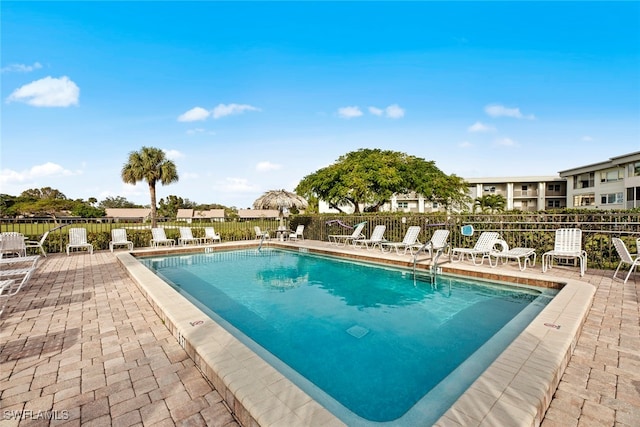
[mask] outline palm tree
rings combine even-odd
[[[157,207],[156,200],[156,183],[159,182],[164,185],[179,181],[176,165],[170,160],[166,159],[165,154],[161,149],[150,147],[143,147],[139,152],[130,152],[128,161],[123,167],[121,172],[122,178],[125,183],[134,184],[143,180],[148,183],[151,197],[151,208],[152,228],[157,226],[156,212]]]
[[[489,212],[491,213],[504,211],[506,204],[506,200],[504,196],[497,194],[492,194],[488,195],[485,195],[475,199],[474,208],[474,213],[478,208],[484,213]]]

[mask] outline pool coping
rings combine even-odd
[[[449,263],[441,266],[443,273],[560,289],[557,295],[512,343],[445,413],[434,425],[507,425],[515,423],[524,426],[539,426],[571,356],[595,293],[595,287],[589,283],[565,278],[556,278],[531,271],[505,271],[474,266],[468,263]],[[325,426],[346,425],[342,421],[293,383],[140,263],[135,257],[183,253],[203,252],[203,246],[186,248],[166,248],[118,253],[116,257],[140,289],[164,323],[202,372],[212,382],[243,426],[281,426],[290,425]],[[412,265],[407,256],[363,250],[354,251],[348,247],[336,247],[325,242],[304,242],[294,244],[270,242],[269,246],[296,249],[303,247],[313,252],[342,256],[358,260],[408,267]],[[210,245],[213,251],[255,247],[257,242]],[[417,268],[426,269],[430,264],[421,261]]]

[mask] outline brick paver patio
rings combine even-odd
[[[0,320],[0,426],[62,425],[187,425],[238,426],[236,421],[218,393],[199,371],[110,252],[102,251],[93,255],[77,254],[70,256],[54,254],[43,260],[28,286],[10,300]],[[569,364],[543,422],[543,427],[570,426],[640,426],[640,314],[638,302],[640,291],[640,273],[626,283],[611,280],[612,271],[589,271],[583,279],[598,287],[595,299]],[[577,269],[554,268],[554,275],[579,278]]]

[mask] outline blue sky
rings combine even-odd
[[[29,188],[54,187],[73,200],[122,196],[135,203],[149,204],[147,184],[124,185],[119,174],[130,153],[148,145],[163,149],[178,167],[180,182],[157,188],[159,198],[174,194],[198,203],[218,203],[245,209],[267,189],[293,189],[303,177],[360,148],[390,149],[433,160],[443,172],[468,178],[479,177],[547,175],[640,150],[640,2],[228,2],[1,2],[1,124],[0,193],[16,195]]]

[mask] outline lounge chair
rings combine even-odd
[[[359,239],[353,242],[357,245],[362,245],[368,249],[372,249],[386,241],[383,236],[386,229],[386,225],[376,225],[369,239]]]
[[[25,243],[25,247],[26,249],[35,248],[40,250],[45,257],[47,256],[46,252],[43,247],[44,243],[47,238],[50,231],[46,231],[41,237],[39,241],[35,240],[28,240],[23,243]]]
[[[0,275],[1,276],[3,271],[6,271],[7,269],[24,268],[25,266],[29,268],[36,268],[41,255],[32,255],[30,256],[4,258],[0,259]],[[20,264],[24,264],[21,268]]]
[[[205,237],[202,239],[204,243],[209,242],[213,244],[216,241],[221,242],[221,238],[219,234],[216,234],[214,227],[205,227]]]
[[[134,246],[132,241],[127,239],[127,234],[126,229],[122,228],[123,229],[112,229],[111,232],[112,239],[109,243],[109,247],[111,252],[113,252],[115,246],[127,246],[128,249],[132,251]]]
[[[304,238],[303,234],[305,226],[303,224],[299,224],[296,229],[296,230],[289,233],[288,238],[290,240],[296,240],[301,239],[299,240],[304,240]]]
[[[365,237],[362,231],[367,222],[363,222],[356,225],[352,234],[348,235],[329,235],[328,239],[330,243],[334,243],[339,246],[342,241],[345,247],[350,240],[355,246],[355,241],[359,239],[364,239]]]
[[[458,262],[463,260],[467,257],[472,260],[474,265],[482,265],[485,258],[488,259],[490,254],[498,240],[500,240],[500,236],[498,232],[482,232],[473,248],[453,248],[451,252],[451,262]],[[481,257],[479,264],[476,260],[479,255]]]
[[[15,274],[4,274],[0,277],[0,315],[2,314],[9,298],[17,294],[29,281],[36,267],[22,269]],[[6,273],[6,269],[1,272]],[[15,277],[8,278],[13,275]]]
[[[421,245],[418,238],[421,228],[420,226],[410,226],[405,234],[404,238],[402,242],[381,242],[381,250],[384,252],[387,247],[390,252],[392,248],[395,248],[396,253],[400,255],[400,249],[404,249],[402,254],[406,254],[408,250],[413,256],[413,250],[417,245]]]
[[[630,275],[633,271],[635,267],[640,265],[640,254],[636,254],[634,258],[629,252],[625,244],[621,239],[617,238],[612,238],[612,241],[621,260],[617,268],[614,273],[613,278],[615,279],[618,272],[620,268],[623,264],[629,264],[630,268],[625,278],[623,283],[626,283]]]
[[[26,249],[24,235],[20,233],[16,232],[5,232],[0,234],[0,258],[2,258],[9,254],[13,254],[19,257],[26,256]]]
[[[167,239],[164,228],[157,227],[159,228],[152,228],[151,230],[152,234],[152,238],[150,242],[152,247],[165,246],[175,246],[175,239]]]
[[[70,254],[70,249],[87,249],[91,255],[93,252],[93,244],[88,243],[86,229],[84,228],[69,228],[69,242],[66,246],[66,250],[68,257]]]
[[[580,275],[584,276],[587,266],[587,255],[586,251],[582,250],[581,239],[581,229],[573,228],[569,229],[560,229],[556,230],[555,237],[554,249],[550,251],[546,252],[542,255],[542,270],[545,272],[553,267],[553,259],[573,259],[579,261],[580,271]]]
[[[259,226],[254,226],[254,230],[256,237],[256,239],[269,239],[270,237],[269,233],[265,231],[264,233]]]
[[[189,227],[179,227],[180,236],[178,239],[178,245],[182,246],[183,245],[187,245],[193,243],[197,244],[196,245],[200,244],[201,240],[200,238],[195,238],[192,233],[192,229]]]
[[[434,232],[429,241],[418,249],[429,253],[429,257],[432,258],[434,257],[434,252],[443,252],[449,248],[449,245],[447,241],[450,233],[450,231],[445,229],[441,229]]]
[[[521,271],[524,271],[528,265],[535,266],[536,258],[536,254],[535,249],[532,248],[518,247],[510,249],[507,243],[503,240],[497,240],[495,246],[501,246],[500,250],[496,250],[495,247],[489,252],[489,262],[491,267],[496,267],[501,259],[504,264],[509,260],[515,260],[518,262],[518,266]],[[492,261],[492,257],[495,258],[495,265]]]

